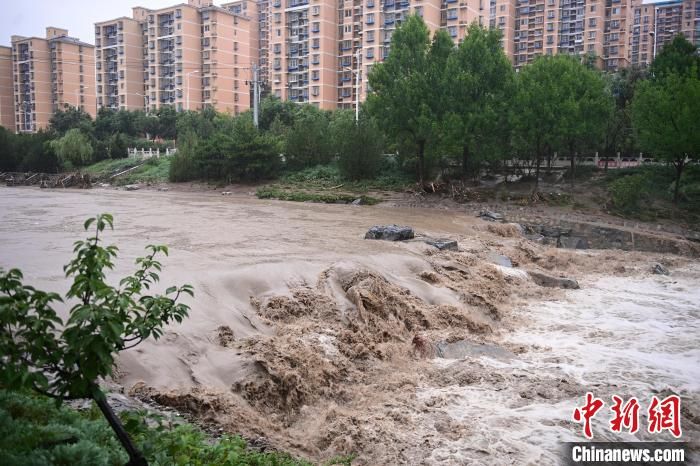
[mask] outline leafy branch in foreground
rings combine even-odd
[[[157,339],[163,334],[163,327],[170,322],[180,322],[188,315],[189,307],[179,301],[182,295],[194,296],[191,285],[167,288],[164,294],[146,294],[158,281],[162,266],[156,257],[169,254],[166,246],[147,245],[148,254],[136,260],[137,269],[133,274],[122,279],[117,288],[106,282],[106,271],[113,270],[118,248],[113,245],[102,247],[100,235],[108,227],[113,230],[113,217],[107,213],[87,220],[84,225],[86,231],[93,230],[95,234],[74,244],[74,258],[64,267],[65,275],[73,280],[65,299],[72,306],[65,323],[51,306],[64,301],[58,294],[45,292],[23,284],[21,271],[14,269],[6,271],[0,270],[0,385],[12,389],[30,389],[59,400],[82,398],[94,399],[130,456],[130,464],[147,464],[142,455],[137,451],[98,385],[98,380],[113,375],[116,353],[133,347],[150,337]]]

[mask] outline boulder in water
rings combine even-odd
[[[413,228],[406,226],[390,225],[382,226],[378,225],[370,228],[366,234],[364,239],[375,239],[391,241],[400,241],[414,238],[415,234]]]
[[[425,243],[435,247],[440,250],[447,250],[458,251],[458,245],[457,241],[448,239],[440,239],[426,238]]]
[[[580,287],[578,283],[575,279],[563,277],[554,277],[541,272],[529,271],[528,273],[534,282],[541,286],[554,288],[575,289],[579,289]]]

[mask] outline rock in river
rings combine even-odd
[[[579,289],[580,287],[577,281],[574,279],[563,277],[556,277],[552,276],[539,272],[533,271],[529,271],[528,273],[535,283],[541,286],[546,287],[570,289]]]
[[[389,225],[383,226],[380,225],[371,227],[365,235],[365,239],[376,239],[392,241],[398,241],[411,239],[415,236],[413,228],[407,226]]]

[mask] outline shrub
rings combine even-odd
[[[645,190],[647,181],[644,174],[640,173],[619,178],[610,184],[610,191],[613,204],[616,208],[622,211],[628,211],[638,209],[639,203],[645,195]]]

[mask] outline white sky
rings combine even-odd
[[[94,43],[94,23],[111,19],[122,16],[131,17],[131,7],[138,6],[156,9],[180,3],[186,3],[188,0],[82,0],[0,0],[0,45],[10,45],[10,35],[45,37],[45,27],[50,26],[68,29],[70,36],[76,37],[85,42]],[[219,0],[214,4],[221,4]]]

